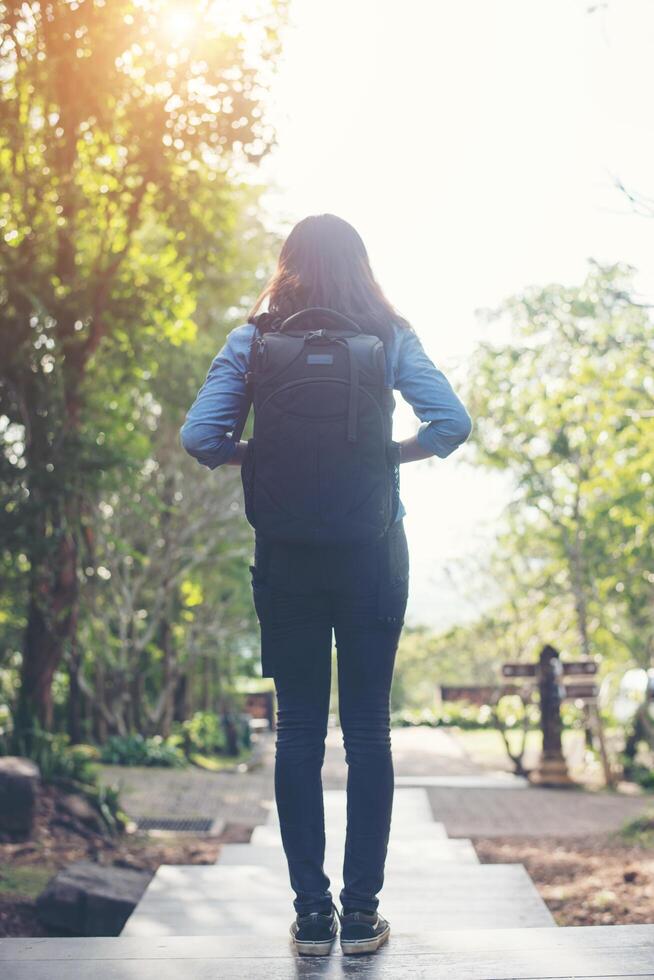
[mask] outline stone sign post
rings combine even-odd
[[[539,655],[538,676],[542,738],[542,752],[538,766],[530,773],[530,778],[539,785],[556,786],[570,786],[575,785],[569,774],[562,748],[562,725],[560,711],[561,700],[565,695],[565,689],[562,682],[563,668],[558,652],[551,645],[546,645]]]

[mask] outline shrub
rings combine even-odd
[[[403,727],[415,725],[440,726],[455,726],[465,730],[486,729],[494,728],[493,710],[489,704],[477,705],[462,700],[454,702],[445,702],[439,707],[413,708],[396,711],[391,714],[391,723],[393,727]],[[499,719],[506,728],[521,728],[525,709],[521,700],[515,695],[506,695],[500,701],[497,710]],[[583,723],[583,714],[575,704],[564,702],[561,707],[562,728],[579,728]],[[527,705],[528,729],[539,729],[539,712],[537,700]]]
[[[196,713],[190,718],[176,726],[175,733],[187,755],[197,753],[213,755],[223,753],[226,748],[226,741],[224,729],[218,715],[212,712],[203,711]]]
[[[33,729],[23,745],[20,740],[14,743],[13,751],[29,758],[37,764],[44,782],[62,785],[74,785],[79,784],[91,786],[97,782],[97,774],[93,764],[94,759],[89,752],[90,747],[78,745],[70,746],[68,736],[61,733],[51,733],[38,729]]]
[[[70,746],[68,735],[48,733],[35,726],[29,733],[24,743],[17,739],[12,740],[12,751],[31,759],[39,768],[44,783],[57,786],[67,792],[80,793],[96,808],[106,829],[112,833],[121,832],[126,823],[126,818],[120,807],[119,792],[117,788],[104,786],[99,783],[96,763],[100,755],[93,746],[83,745]]]
[[[416,708],[397,711],[391,715],[391,724],[395,727],[404,727],[416,725],[425,725],[433,727],[442,726],[455,726],[465,729],[492,728],[491,710],[488,705],[474,705],[463,702],[447,702],[439,708]]]
[[[647,790],[654,790],[654,770],[644,764],[635,762],[623,753],[620,756],[620,760],[623,764],[624,774],[624,778],[629,779]]]
[[[434,709],[430,708],[409,708],[396,711],[391,714],[391,723],[392,727],[407,727],[419,725],[426,725],[432,727],[438,726],[440,723],[439,713]]]
[[[229,750],[227,735],[223,718],[214,712],[196,712],[196,713],[184,722],[176,725],[170,741],[181,748],[187,757],[195,755],[216,755],[227,754]],[[235,713],[230,716],[235,729],[237,748],[241,751],[250,747],[251,741],[251,734],[248,716],[242,713]]]
[[[186,766],[186,760],[183,753],[174,743],[159,736],[154,736],[146,738],[136,732],[128,735],[114,735],[109,737],[101,748],[100,758],[103,763],[130,766],[144,766],[181,767]]]

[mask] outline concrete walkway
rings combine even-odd
[[[193,767],[185,769],[172,769],[141,767],[103,766],[101,772],[103,783],[120,786],[122,807],[133,820],[144,818],[185,820],[206,819],[220,824],[233,823],[253,826],[266,820],[274,796],[273,781],[274,737],[270,732],[261,736],[261,765],[251,771],[241,772],[211,772]]]
[[[574,836],[617,830],[627,821],[654,809],[654,798],[650,795],[632,797],[605,791],[592,792],[579,789],[554,790],[533,787],[505,772],[490,770],[472,760],[452,734],[442,728],[410,727],[393,729],[392,740],[397,789],[418,786],[426,788],[434,819],[443,824],[448,837],[539,836]],[[274,759],[274,733],[262,735],[262,766],[249,773],[210,773],[199,770],[134,769],[103,767],[105,781],[121,783],[125,809],[132,818],[207,818],[223,824],[229,822],[253,827],[265,822],[274,803],[273,773]],[[344,790],[347,777],[341,729],[329,728],[322,778],[325,789]]]
[[[626,926],[443,931],[436,924],[428,935],[404,937],[401,941],[394,938],[374,957],[343,958],[337,951],[321,962],[298,957],[290,951],[286,936],[266,937],[200,937],[124,938],[112,939],[0,940],[0,974],[4,980],[314,980],[318,978],[360,980],[516,980],[591,978],[598,980],[637,978],[651,980],[654,976],[654,926]]]
[[[398,789],[395,794],[391,838],[381,907],[399,935],[428,933],[438,922],[439,928],[471,929],[554,926],[554,920],[521,864],[480,865],[469,841],[448,841],[443,828],[434,821],[426,792],[422,789]],[[293,915],[292,895],[275,809],[254,844],[224,844],[217,866],[161,867],[123,931],[125,936],[208,935],[247,935],[252,929],[252,913],[256,910],[256,935],[286,934]],[[328,845],[324,868],[332,880],[332,893],[336,902],[342,884],[341,873],[346,827],[346,793],[340,790],[325,791],[325,822]]]

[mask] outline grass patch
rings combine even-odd
[[[4,863],[0,863],[0,898],[7,899],[23,898],[29,900],[35,899],[43,890],[48,882],[55,872],[55,869],[49,866],[30,866],[17,867]]]
[[[457,730],[455,734],[456,738],[471,757],[482,764],[496,761],[500,759],[505,761],[507,768],[511,767],[507,757],[503,741],[500,732],[492,728],[476,730]],[[569,755],[582,744],[583,736],[583,731],[566,729],[562,734],[562,741],[564,754]],[[542,743],[542,736],[540,731],[532,730],[527,733],[526,746],[526,758],[537,756],[540,751]],[[508,736],[512,751],[517,751],[522,741],[522,732],[518,730],[509,730]]]
[[[509,764],[501,734],[495,728],[474,730],[456,730],[456,738],[471,756],[481,762],[493,760],[497,757],[501,757]],[[540,747],[542,737],[540,731],[529,731],[527,735],[527,751],[537,751]],[[509,731],[508,736],[512,750],[516,750],[521,743],[522,737],[522,731]]]
[[[638,817],[627,823],[617,832],[616,837],[630,844],[636,844],[645,848],[654,849],[654,810]]]

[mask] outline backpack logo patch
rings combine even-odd
[[[332,354],[307,354],[307,364],[333,364],[334,358]]]

